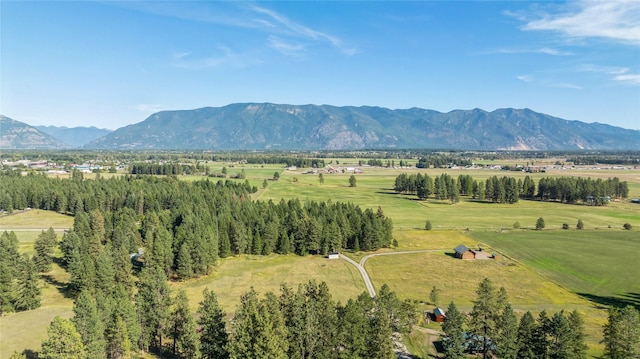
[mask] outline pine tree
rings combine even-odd
[[[490,340],[496,335],[498,328],[497,324],[499,309],[497,299],[497,294],[495,288],[489,279],[485,278],[479,285],[478,289],[476,290],[477,298],[474,304],[471,314],[471,319],[470,323],[474,333],[480,337],[483,359],[486,359],[491,351]]]
[[[371,321],[370,331],[367,338],[368,356],[366,357],[373,359],[389,359],[397,357],[393,351],[392,331],[389,319],[389,314],[383,307],[378,306],[374,312]]]
[[[82,342],[81,337],[71,321],[67,319],[63,319],[57,316],[51,323],[47,330],[48,338],[43,341],[38,357],[42,359],[85,359],[86,355],[85,348]]]
[[[507,304],[502,312],[502,314],[498,321],[498,332],[495,341],[497,347],[496,352],[496,357],[503,359],[517,359],[518,349],[517,345],[518,325],[517,318],[510,304]]]
[[[465,341],[463,327],[464,319],[462,315],[458,310],[454,302],[451,302],[446,310],[447,317],[442,326],[445,336],[443,343],[446,359],[462,359],[465,357],[464,350]]]
[[[129,293],[126,290],[122,285],[116,285],[111,297],[112,303],[111,317],[112,321],[116,316],[122,318],[123,321],[127,329],[127,333],[128,339],[131,344],[130,349],[135,349],[140,340],[142,331],[138,313],[134,304],[130,299]]]
[[[338,337],[337,342],[341,350],[339,354],[339,358],[365,358],[367,350],[367,333],[370,332],[368,319],[361,305],[356,301],[349,299],[344,307],[338,307]]]
[[[576,309],[569,314],[568,318],[569,326],[571,329],[570,339],[569,354],[569,359],[582,359],[586,357],[586,353],[587,347],[585,343],[586,334],[582,317]]]
[[[523,316],[520,321],[518,329],[517,342],[518,351],[517,356],[520,359],[531,359],[536,358],[534,351],[534,334],[536,327],[535,319],[529,310]]]
[[[199,316],[198,323],[201,329],[200,334],[200,346],[203,359],[226,359],[230,356],[227,350],[228,336],[225,326],[225,314],[218,302],[215,293],[205,288],[203,292],[203,300],[199,304],[198,312]]]
[[[563,310],[554,314],[550,320],[549,325],[550,330],[549,353],[549,359],[569,359],[571,354],[571,333],[572,329],[569,324]]]
[[[129,335],[127,326],[124,320],[121,316],[114,313],[112,316],[111,320],[108,324],[105,332],[106,342],[107,340],[106,351],[107,357],[110,359],[127,359],[131,358],[131,354],[132,344]]]
[[[176,264],[177,268],[176,273],[180,279],[186,279],[190,278],[193,274],[193,270],[192,261],[191,255],[188,243],[184,242],[181,246],[176,259]]]
[[[26,254],[23,254],[20,263],[20,272],[17,283],[15,302],[15,306],[16,310],[31,310],[39,307],[41,303],[41,291],[35,265]]]
[[[76,299],[73,310],[74,314],[72,321],[81,337],[83,343],[86,349],[88,358],[105,358],[105,349],[106,343],[104,339],[104,323],[98,311],[95,299],[91,295],[88,290],[83,290]]]
[[[34,264],[37,272],[47,272],[51,269],[51,265],[53,261],[53,257],[52,259],[54,249],[57,243],[57,236],[53,228],[49,228],[46,232],[42,231],[38,236],[34,244],[34,249],[36,253],[33,257]]]
[[[252,289],[241,297],[241,303],[236,312],[233,321],[234,325],[229,347],[230,358],[235,359],[271,358],[276,359],[283,359],[287,358],[286,343],[286,337],[282,336],[281,332],[286,333],[286,329],[282,328],[278,331],[274,331],[274,323],[271,315],[263,303],[258,300],[256,291]]]
[[[10,266],[9,260],[7,260],[0,258],[0,318],[4,313],[13,312],[14,310],[13,304],[16,293],[16,289],[14,283],[14,270]]]
[[[536,358],[547,358],[549,353],[549,336],[551,332],[551,321],[548,316],[545,310],[540,312],[537,320],[535,329],[533,331],[533,349]]]
[[[629,305],[622,309],[611,307],[609,310],[608,322],[604,325],[604,337],[603,342],[605,346],[604,357],[608,359],[621,359],[636,358],[640,357],[640,313],[633,307]]]
[[[162,348],[162,336],[167,328],[171,302],[170,293],[170,289],[167,283],[167,279],[162,268],[157,264],[144,267],[140,275],[136,297],[137,312],[140,318],[141,333],[140,348],[147,351],[150,346]]]
[[[185,291],[181,288],[178,292],[174,301],[174,307],[170,316],[169,337],[173,339],[173,354],[178,355],[184,358],[196,358],[200,357],[199,345],[200,341],[197,332],[196,324],[190,310],[187,296]]]

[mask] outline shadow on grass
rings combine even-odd
[[[62,282],[58,280],[49,274],[41,274],[41,278],[47,283],[53,286],[66,298],[74,298],[76,293],[72,290],[70,285],[66,282]],[[64,268],[61,258],[53,258],[54,262]]]
[[[622,308],[628,305],[634,306],[637,310],[640,310],[640,293],[626,293],[620,296],[615,297],[609,296],[600,296],[588,293],[576,293],[579,295],[595,303],[599,304],[598,309],[605,309],[610,306]]]

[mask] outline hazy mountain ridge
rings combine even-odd
[[[393,110],[379,107],[340,107],[325,105],[294,105],[263,103],[237,103],[221,107],[208,107],[191,110],[164,111],[153,114],[142,122],[121,128],[84,146],[88,149],[259,149],[308,150],[380,148],[422,148],[500,150],[569,150],[592,149],[614,150],[621,149],[640,150],[640,131],[625,129],[604,124],[565,120],[526,109],[500,109],[490,112],[479,109],[467,110],[456,110],[446,113],[418,108]]]
[[[30,125],[12,119],[0,114],[0,149],[62,149],[69,148],[69,145],[50,135],[42,132]]]
[[[112,132],[111,130],[97,128],[93,126],[91,127],[74,127],[70,128],[65,126],[60,127],[56,126],[34,126],[38,131],[48,134],[74,148],[80,147],[94,140],[104,136]]]

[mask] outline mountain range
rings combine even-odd
[[[35,128],[44,133],[53,136],[72,148],[78,148],[94,140],[104,136],[112,132],[111,130],[93,127],[75,127],[71,128],[63,126],[62,127],[50,126],[35,126]]]
[[[236,103],[221,107],[208,107],[191,110],[165,111],[154,113],[142,122],[123,127],[87,143],[81,148],[88,149],[166,150],[171,149],[250,150],[342,150],[354,149],[415,148],[476,150],[640,150],[640,131],[625,129],[604,124],[570,121],[525,109],[500,109],[490,112],[479,109],[450,111],[446,113],[418,108],[392,110],[387,108],[319,105],[294,105],[263,103]],[[0,130],[0,148],[19,148],[13,136],[13,147],[6,147],[5,126],[3,121]]]

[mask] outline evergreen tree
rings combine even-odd
[[[367,334],[370,330],[367,315],[364,311],[363,307],[356,301],[349,299],[345,306],[338,308],[338,336],[337,343],[342,350],[339,353],[339,358],[343,359],[352,358],[366,358],[367,348]]]
[[[517,358],[522,359],[532,359],[536,358],[534,350],[534,346],[535,342],[534,334],[536,327],[535,319],[529,310],[523,316],[520,321],[518,329],[517,340],[517,345],[518,349]]]
[[[367,338],[368,356],[366,357],[373,359],[389,359],[397,357],[393,351],[392,329],[389,320],[389,314],[384,307],[378,306],[374,312],[371,321],[370,331]]]
[[[106,350],[107,358],[112,359],[127,359],[131,358],[132,344],[129,335],[127,326],[124,320],[120,315],[113,313],[111,320],[108,324],[105,332],[106,342],[107,340]]]
[[[549,352],[549,359],[567,359],[571,358],[571,349],[572,341],[571,332],[572,330],[563,311],[561,311],[554,314],[550,320],[549,325],[550,329]]]
[[[351,175],[349,178],[349,187],[356,187],[356,179],[355,175]]]
[[[551,321],[548,316],[545,310],[540,312],[537,320],[535,329],[533,331],[533,350],[536,358],[541,358],[543,359],[548,358],[550,345],[549,336],[551,332]]]
[[[543,218],[541,217],[539,218],[538,218],[535,225],[535,229],[537,230],[541,230],[545,228],[545,222]]]
[[[122,318],[127,330],[128,341],[132,344],[129,349],[134,350],[140,341],[142,331],[139,317],[134,304],[130,299],[129,293],[126,290],[122,285],[117,285],[114,290],[111,296],[112,305],[111,310],[111,320],[112,328],[117,327],[115,322],[117,317]]]
[[[576,229],[581,230],[584,228],[584,225],[582,220],[580,219],[579,218],[576,226]]]
[[[81,337],[83,343],[86,349],[88,358],[105,358],[105,349],[106,343],[104,339],[104,323],[98,311],[95,299],[91,295],[86,289],[80,293],[76,299],[73,310],[75,316],[71,319]]]
[[[464,319],[462,315],[458,310],[454,302],[451,302],[446,310],[447,318],[443,324],[442,328],[445,334],[445,337],[443,341],[444,350],[446,359],[462,359],[465,357],[464,352],[465,340],[463,327]]]
[[[95,269],[96,281],[95,279],[96,288],[100,289],[105,294],[111,293],[115,285],[115,275],[113,257],[105,250],[99,252],[97,259],[95,257]]]
[[[185,291],[181,289],[178,292],[174,301],[174,307],[170,316],[169,337],[173,339],[173,354],[185,358],[196,358],[200,357],[200,352],[199,347],[200,341],[197,332],[196,324],[190,310],[187,296]]]
[[[63,319],[58,316],[56,316],[47,329],[48,337],[42,343],[38,358],[45,359],[85,359],[86,355],[85,348],[82,342],[81,337],[71,321],[67,319]]]
[[[205,288],[203,292],[203,300],[199,304],[198,312],[199,316],[198,324],[200,325],[200,347],[203,359],[225,359],[230,356],[227,350],[228,336],[225,326],[225,314],[218,302],[215,293]]]
[[[90,219],[90,224],[92,235],[90,242],[89,251],[92,254],[97,254],[98,251],[100,251],[102,243],[104,242],[106,237],[105,222],[104,218],[101,211],[96,209],[89,213]]]
[[[167,283],[167,279],[162,268],[157,264],[144,267],[140,275],[136,297],[137,312],[140,318],[141,333],[140,348],[147,351],[150,346],[158,348],[162,348],[162,337],[167,328],[171,302],[170,293],[170,289]]]
[[[241,302],[234,316],[232,333],[229,345],[230,358],[235,359],[245,359],[264,358],[283,359],[287,358],[286,339],[273,330],[274,328],[271,314],[267,311],[263,303],[258,300],[256,291],[252,289],[241,297]],[[286,333],[286,329],[282,328],[282,332]]]
[[[38,236],[34,244],[34,249],[36,253],[33,257],[34,264],[37,272],[47,272],[51,269],[51,265],[53,261],[53,257],[52,259],[54,249],[57,243],[57,236],[53,228],[49,228],[46,232],[42,231]]]
[[[41,303],[41,291],[35,265],[26,254],[22,255],[20,263],[20,271],[16,287],[15,306],[15,310],[31,310],[39,307]]]
[[[604,337],[603,342],[605,346],[604,357],[608,359],[634,359],[640,357],[640,313],[633,307],[629,305],[621,309],[612,307],[609,310],[608,322],[604,326]]]
[[[14,283],[14,270],[10,266],[9,260],[5,260],[0,257],[0,317],[6,313],[14,311],[13,303],[15,298],[16,293],[16,289]]]
[[[497,294],[495,288],[489,279],[485,278],[480,284],[476,291],[477,297],[472,310],[470,323],[474,333],[480,337],[481,343],[481,349],[484,359],[486,359],[491,351],[490,341],[497,334],[498,326],[498,317],[499,309],[497,299]]]
[[[568,349],[570,359],[582,359],[586,357],[586,353],[587,347],[585,343],[586,334],[582,317],[576,309],[570,313],[568,317],[569,327],[571,328],[569,350]]]
[[[496,357],[503,359],[518,359],[518,349],[517,343],[518,331],[518,325],[517,318],[510,304],[507,304],[502,312],[502,314],[498,321],[498,332],[495,339],[496,349]]]
[[[190,251],[189,244],[185,242],[180,247],[176,260],[176,266],[177,268],[176,273],[180,279],[186,279],[190,278],[193,274],[192,258]]]

